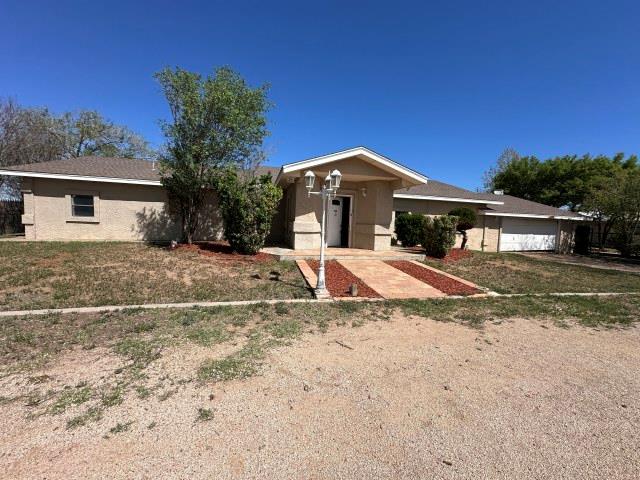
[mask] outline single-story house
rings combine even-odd
[[[478,225],[469,232],[469,248],[487,251],[544,250],[567,250],[571,244],[575,225],[582,217],[567,211],[506,195],[473,192],[437,181],[364,147],[358,147],[277,167],[261,167],[257,173],[271,175],[275,183],[283,188],[283,198],[273,221],[270,243],[287,245],[295,249],[320,248],[321,199],[317,196],[308,196],[303,175],[310,170],[316,174],[316,191],[330,171],[337,169],[342,173],[342,182],[337,196],[330,200],[327,219],[327,242],[329,246],[376,250],[391,249],[395,214],[409,212],[431,215],[445,214],[457,206],[472,207],[479,215]],[[83,157],[10,167],[0,170],[0,174],[21,177],[24,208],[23,220],[26,240],[90,240],[165,241],[176,239],[179,231],[178,224],[169,213],[166,193],[161,184],[157,164],[148,161],[122,158]],[[216,240],[222,237],[221,221],[213,195],[208,213],[197,236],[202,240]]]

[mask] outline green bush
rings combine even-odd
[[[421,243],[425,225],[425,216],[420,214],[402,213],[396,217],[395,224],[395,231],[398,239],[404,247],[412,247]]]
[[[270,231],[272,219],[276,211],[278,204],[282,197],[282,192],[281,188],[273,184],[269,175],[259,177],[241,178],[233,171],[229,171],[216,182],[216,186],[222,215],[225,237],[234,251],[243,254],[256,254],[264,245],[266,237]]]
[[[457,217],[449,215],[444,215],[436,218],[425,217],[426,219],[422,243],[427,255],[438,258],[444,258],[455,243],[456,226],[458,221]]]
[[[454,216],[458,218],[456,230],[463,235],[462,243],[460,248],[464,250],[466,246],[468,238],[467,235],[467,230],[472,229],[475,225],[477,221],[477,215],[475,211],[467,207],[458,207],[449,212],[449,216]]]

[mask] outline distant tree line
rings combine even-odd
[[[155,154],[143,137],[131,131],[128,127],[116,124],[105,118],[98,111],[86,110],[56,114],[45,107],[28,107],[20,105],[12,99],[0,99],[0,168],[23,164],[35,163],[74,157],[89,156],[143,158],[150,159]],[[3,197],[16,198],[18,193],[16,181],[11,177],[0,176],[0,193]]]
[[[595,220],[593,227],[598,232],[598,247],[603,248],[609,240],[626,256],[638,253],[640,247],[635,241],[640,225],[640,169],[637,156],[619,153],[611,157],[603,155],[567,155],[541,160],[534,156],[520,156],[514,149],[508,148],[499,157],[496,163],[485,175],[485,187],[488,191],[502,190],[507,194],[576,212],[584,212]]]

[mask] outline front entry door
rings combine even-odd
[[[327,245],[330,247],[338,247],[342,245],[341,238],[343,211],[343,207],[344,197],[337,197],[328,200],[327,219]]]

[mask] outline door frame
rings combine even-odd
[[[348,246],[340,248],[351,248],[352,244],[352,237],[353,233],[352,229],[355,194],[347,193],[340,193],[335,196],[338,197],[350,197],[349,208],[349,221],[348,228],[349,228],[347,237],[348,239]]]

